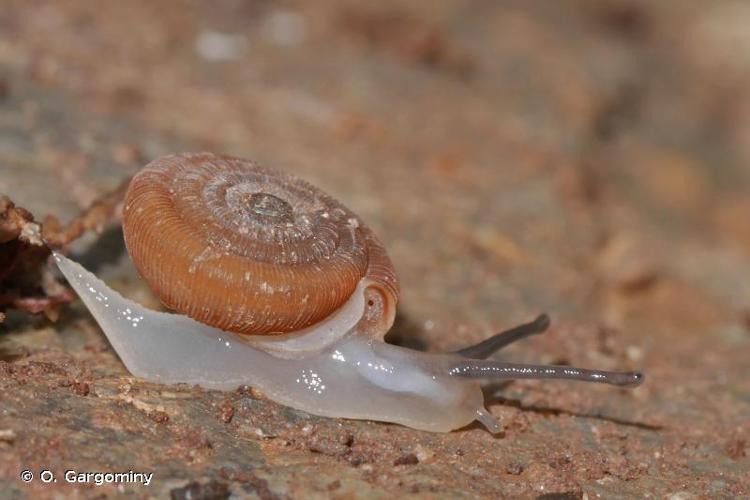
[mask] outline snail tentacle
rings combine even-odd
[[[476,412],[476,420],[482,424],[489,432],[493,434],[497,434],[502,431],[502,427],[498,420],[488,411],[484,407],[480,407]]]
[[[455,351],[455,353],[468,358],[477,359],[485,359],[496,352],[502,349],[510,344],[533,335],[540,334],[546,331],[550,323],[550,317],[546,314],[541,314],[533,321],[523,324],[517,326],[494,335],[476,344]]]
[[[447,369],[447,373],[453,376],[471,379],[560,379],[602,383],[619,386],[627,386],[632,387],[640,385],[644,378],[642,372],[620,372],[588,369],[556,365],[543,365],[511,363],[496,361],[474,360],[466,360],[454,364]]]

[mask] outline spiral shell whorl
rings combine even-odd
[[[382,245],[358,217],[335,200],[303,180],[241,159],[200,153],[168,156],[152,162],[134,177],[126,194],[123,223],[126,246],[139,272],[166,306],[214,327],[243,334],[287,333],[312,325],[332,313],[346,301],[362,278],[366,277],[389,294],[394,306],[399,292],[395,273]]]

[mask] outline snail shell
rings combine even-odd
[[[136,268],[165,306],[203,323],[223,330],[250,335],[270,335],[294,332],[319,322],[341,307],[363,279],[380,295],[388,325],[378,329],[383,335],[392,322],[398,298],[398,283],[393,266],[382,244],[359,217],[327,194],[299,178],[242,159],[205,153],[166,156],[151,162],[133,178],[126,195],[123,216],[125,243]]]

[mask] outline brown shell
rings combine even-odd
[[[381,243],[356,215],[328,195],[301,179],[259,166],[251,161],[206,153],[167,156],[151,162],[133,178],[126,194],[123,218],[123,228],[126,246],[139,272],[166,306],[206,324],[225,330],[246,334],[288,333],[311,325],[325,318],[345,302],[363,277],[367,277],[388,296],[394,308],[398,295],[398,284],[393,267]]]

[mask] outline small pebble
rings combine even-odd
[[[10,429],[2,429],[4,430],[0,430],[0,442],[10,443],[14,442],[16,438],[16,434],[14,430]]]
[[[225,423],[229,423],[232,421],[235,411],[233,406],[227,403],[222,405],[220,409],[221,411],[221,420]]]
[[[519,475],[523,472],[525,468],[522,464],[516,462],[512,462],[508,464],[507,464],[505,468],[505,472],[512,475]]]
[[[430,449],[422,446],[422,445],[418,445],[414,447],[414,453],[420,462],[424,462],[428,460],[433,457],[435,453]]]
[[[158,410],[154,410],[147,415],[155,422],[159,424],[163,424],[169,421],[169,416],[166,412]]]
[[[729,457],[734,460],[738,460],[746,456],[746,451],[747,444],[745,440],[741,439],[735,439],[726,444],[725,449]]]
[[[394,466],[405,465],[411,465],[418,464],[419,460],[417,456],[413,453],[410,453],[399,456],[393,463]]]
[[[265,38],[270,42],[276,45],[283,46],[291,46],[298,45],[305,40],[307,30],[305,18],[300,14],[292,10],[278,9],[270,14],[265,20],[262,30]]]
[[[90,393],[90,388],[88,384],[84,382],[79,382],[75,381],[71,386],[75,394],[82,396],[86,396]]]
[[[210,61],[228,61],[240,59],[243,55],[247,45],[247,41],[243,35],[223,33],[212,31],[204,31],[199,34],[195,42],[195,49],[198,55],[204,59]]]

